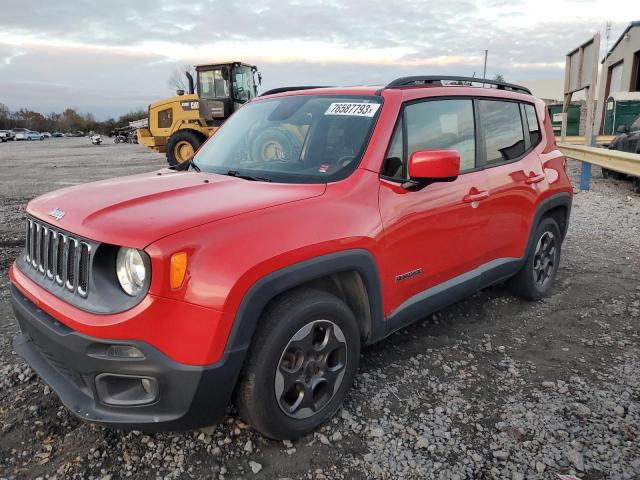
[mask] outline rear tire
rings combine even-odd
[[[536,229],[533,242],[527,253],[525,264],[516,276],[508,281],[508,286],[515,295],[528,300],[538,300],[547,296],[555,281],[560,258],[562,239],[561,232],[556,221],[549,217],[545,217],[541,220]]]
[[[265,436],[275,439],[293,439],[308,433],[333,416],[342,403],[352,383],[358,367],[360,351],[360,338],[357,324],[352,312],[342,300],[327,292],[311,289],[299,289],[288,294],[265,310],[254,338],[237,392],[237,402],[240,416]]]
[[[166,151],[167,160],[170,166],[175,166],[183,163],[190,159],[201,145],[204,141],[198,135],[189,131],[183,130],[177,132],[171,136],[167,145],[167,153]]]
[[[625,176],[624,174],[602,167],[602,172],[603,178],[608,179],[619,180],[623,180]]]

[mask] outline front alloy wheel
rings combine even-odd
[[[331,417],[341,405],[352,383],[358,367],[360,351],[360,334],[356,320],[351,310],[340,298],[325,291],[306,288],[301,288],[284,294],[266,309],[259,322],[237,392],[237,404],[241,417],[264,435],[274,439],[295,439],[310,432]]]
[[[347,358],[347,345],[344,334],[338,325],[328,320],[317,320],[302,327],[290,340],[282,353],[275,379],[275,395],[280,407],[285,414],[293,418],[301,419],[308,418],[324,408],[333,397],[340,386],[345,374]]]

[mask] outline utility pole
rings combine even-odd
[[[486,79],[486,70],[487,62],[488,50],[485,49],[484,52],[484,62],[483,75],[483,79]]]

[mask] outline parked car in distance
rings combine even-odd
[[[25,128],[14,128],[10,131],[12,131],[14,135],[14,140],[25,140],[26,138],[26,134],[29,130]]]
[[[27,131],[25,139],[28,140],[44,140],[44,135],[39,132],[35,131]]]
[[[64,134],[60,132],[54,132],[50,135],[52,135],[52,137],[57,138],[64,137]]]
[[[619,133],[613,140],[608,147],[609,149],[632,153],[640,154],[640,116],[634,120],[628,130],[625,126],[621,126]],[[619,180],[627,179],[627,175],[602,167],[602,173],[604,178],[613,178]],[[640,177],[631,177],[632,184],[632,188],[635,193],[640,193]]]
[[[52,134],[48,132],[42,132],[42,136],[46,139],[47,138],[51,138],[52,136]]]
[[[4,142],[11,140],[14,140],[15,134],[10,130],[0,130],[0,140]]]
[[[232,115],[187,163],[155,172],[75,186],[44,195],[27,203],[26,246],[9,270],[11,299],[20,328],[12,346],[81,419],[115,427],[145,430],[194,428],[220,420],[234,398],[241,417],[264,435],[280,440],[304,436],[334,415],[350,389],[359,364],[361,349],[489,285],[505,282],[515,295],[535,301],[547,296],[554,285],[574,192],[566,172],[566,159],[557,148],[547,107],[524,87],[469,77],[401,77],[385,86],[279,89],[252,100]]]

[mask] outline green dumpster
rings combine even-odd
[[[622,125],[627,131],[633,122],[640,114],[640,92],[614,92],[607,100],[605,104],[605,119],[603,131],[605,135],[615,135],[621,132],[619,130]]]
[[[570,104],[569,106],[567,118],[567,125],[566,136],[579,136],[580,116],[580,106],[576,104]],[[551,119],[552,119],[552,125],[555,136],[561,136],[562,114],[562,104],[554,104],[548,106]]]

